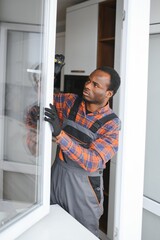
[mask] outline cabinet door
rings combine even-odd
[[[98,3],[90,6],[85,7],[74,10],[67,10],[66,27],[66,32],[65,53],[66,61],[65,70],[65,74],[80,75],[88,75],[96,68],[97,42],[98,17]]]

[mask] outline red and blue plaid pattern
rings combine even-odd
[[[62,152],[68,156],[71,159],[76,162],[84,169],[90,172],[98,171],[98,169],[105,168],[105,164],[115,155],[118,150],[118,141],[120,126],[120,121],[117,117],[102,126],[97,132],[97,139],[89,145],[91,146],[87,149],[78,144],[74,139],[69,136],[63,131],[62,136],[56,141],[60,148],[59,158],[64,161]],[[93,123],[97,120],[113,112],[111,108],[110,110],[109,104],[95,112],[86,114],[85,102],[83,100],[78,110],[75,121],[84,127],[90,128]],[[60,93],[54,95],[54,104],[57,110],[58,116],[62,125],[64,118],[68,117],[70,110],[73,105],[77,95],[73,94],[64,94]]]

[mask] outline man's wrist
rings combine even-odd
[[[57,141],[61,138],[64,132],[63,131],[62,129],[60,133],[58,133],[60,134],[55,137]]]

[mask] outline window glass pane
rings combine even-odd
[[[42,203],[41,188],[42,190],[42,161],[39,152],[39,136],[40,132],[39,113],[39,108],[41,104],[40,94],[41,86],[40,88],[42,61],[42,25],[41,21],[42,17],[42,1],[32,1],[22,1],[19,6],[17,0],[14,3],[22,14],[15,16],[13,12],[10,16],[10,22],[12,20],[12,24],[2,22],[1,26],[0,57],[1,67],[0,72],[0,231],[13,221],[30,211],[31,207],[35,207]],[[4,10],[5,14],[0,9],[0,20],[5,18],[11,10],[12,5],[12,1],[0,1],[0,5]],[[14,23],[14,21],[19,23]]]
[[[34,175],[25,174],[23,173],[19,173],[9,172],[3,171],[3,200],[1,200],[0,205],[0,217],[1,227],[7,223],[21,213],[23,213],[30,209],[37,200],[36,187],[36,180]]]
[[[151,240],[151,239],[155,240],[159,240],[160,238],[160,217],[157,217],[159,216],[153,214],[146,210],[143,210],[143,216],[142,233],[142,240]]]
[[[22,173],[10,172],[4,171],[3,174],[3,181],[4,189],[3,193],[4,199],[7,199],[15,201],[29,203],[35,203],[37,195],[36,194],[36,176],[32,174],[26,174]]]
[[[160,131],[160,110],[159,106],[160,98],[160,83],[159,79],[160,73],[160,69],[159,65],[160,59],[160,34],[150,35],[149,58],[149,72],[148,89],[148,93],[147,116],[147,120],[146,143],[146,149],[145,170],[144,195],[160,203],[160,193],[159,188],[160,190],[160,156],[159,152],[160,146],[159,147]]]
[[[4,140],[4,158],[6,161],[23,162],[32,164],[36,164],[38,151],[38,144],[36,144],[38,135],[38,125],[33,122],[29,121],[28,117],[28,113],[33,106],[38,104],[38,92],[37,83],[39,79],[39,76],[31,72],[30,73],[31,69],[35,69],[38,65],[40,60],[40,33],[32,33],[16,31],[8,31],[7,42],[6,74],[5,93],[5,105],[4,109],[5,113],[5,120],[4,125],[5,129]],[[27,145],[27,140],[30,141],[30,135],[32,140],[32,145]],[[30,132],[30,127],[32,129]]]
[[[160,219],[159,215],[160,205],[160,173],[159,175],[160,169],[159,142],[160,134],[160,110],[159,106],[160,96],[159,91],[160,93],[160,83],[159,79],[160,71],[159,65],[160,59],[160,35],[157,30],[157,34],[150,35],[149,48],[149,59],[148,92],[147,115],[146,143],[145,171],[144,186],[144,195],[151,200],[149,207],[150,211],[143,209],[142,234],[142,240],[151,240],[149,239],[160,240]],[[155,214],[151,212],[153,210]],[[158,31],[158,24],[157,29]]]

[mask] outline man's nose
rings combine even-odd
[[[91,86],[91,81],[88,81],[85,83],[85,87],[90,88]]]

